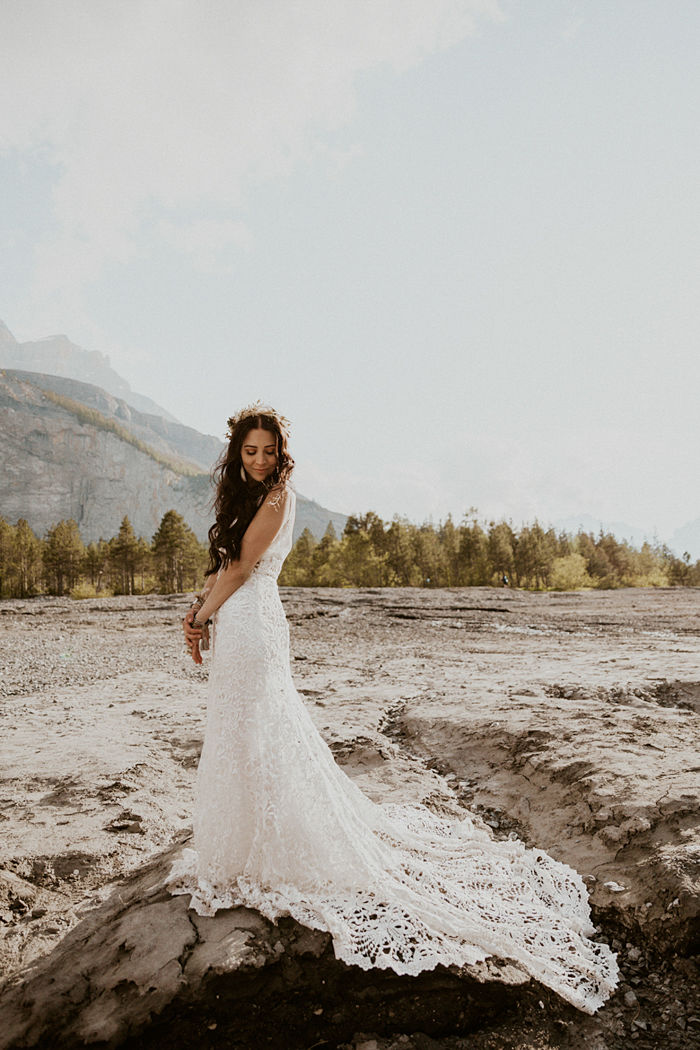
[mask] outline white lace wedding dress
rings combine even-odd
[[[415,974],[440,964],[472,964],[491,955],[516,960],[526,971],[580,1009],[593,1014],[616,987],[619,967],[608,945],[593,941],[586,886],[576,870],[516,841],[496,841],[467,816],[455,822],[439,817],[422,804],[378,804],[369,799],[336,763],[293,684],[289,658],[289,631],[276,583],[283,561],[291,549],[296,497],[289,486],[279,508],[283,518],[280,530],[244,585],[222,604],[214,618],[205,740],[197,775],[193,846],[176,861],[168,878],[170,892],[191,894],[191,906],[201,915],[240,905],[255,909],[271,920],[289,914],[305,926],[331,932],[336,958],[365,969],[390,967],[398,973]]]

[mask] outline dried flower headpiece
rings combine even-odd
[[[284,434],[288,437],[291,424],[289,420],[277,412],[271,406],[267,405],[260,401],[257,401],[252,404],[247,406],[228,419],[228,439],[231,440],[235,428],[243,419],[260,415],[268,416],[275,420]]]

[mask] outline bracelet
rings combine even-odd
[[[195,616],[192,623],[192,626],[197,629],[203,629],[211,624],[212,622],[211,618],[207,619],[204,623],[198,620],[197,616]]]

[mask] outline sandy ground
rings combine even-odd
[[[662,847],[684,862],[697,843],[700,691],[700,593],[696,588],[538,594],[485,589],[287,590],[281,590],[291,629],[293,673],[315,723],[345,769],[371,797],[384,800],[417,799],[454,813],[467,804],[499,834],[515,833],[565,859],[590,877],[593,904],[612,924],[647,921],[651,941],[663,952],[663,921],[674,921],[673,901],[652,898],[659,864],[644,866],[653,852],[647,835],[663,833]],[[180,620],[189,602],[180,595],[93,600],[43,599],[0,602],[2,751],[0,877],[0,917],[5,925],[1,961],[5,974],[50,950],[79,919],[89,899],[189,829],[195,771],[203,734],[207,671],[192,664],[181,640]],[[682,1041],[664,1045],[694,1046],[700,1022],[690,1006],[674,1007],[673,990],[650,999],[654,1020],[639,1005],[650,974],[640,963],[620,991],[629,998],[627,1015],[616,1016],[608,1031],[652,1047],[651,1028],[658,1032],[661,1014]],[[610,865],[634,841],[648,851],[641,859],[629,851],[631,888],[612,878]],[[682,872],[683,907],[690,917],[699,897],[693,866]],[[649,778],[659,786],[649,810]],[[615,814],[616,800],[624,795],[628,808]]]

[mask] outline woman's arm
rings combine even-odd
[[[192,621],[198,613],[212,589],[216,581],[216,576],[213,574],[208,577],[204,587],[190,607],[183,620],[183,629],[185,636],[186,643],[196,663],[201,663],[201,657],[197,659],[200,654],[198,648],[195,653],[194,645],[200,641],[203,633],[201,629],[192,627]]]
[[[232,562],[220,571],[216,580],[196,615],[197,620],[203,623],[240,587],[246,582],[258,562],[276,536],[281,526],[289,493],[278,488],[270,491],[249,525],[242,539],[240,557],[237,561]]]

